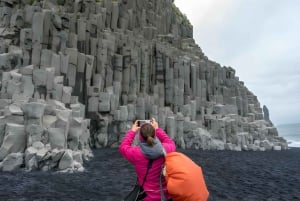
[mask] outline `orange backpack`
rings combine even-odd
[[[201,167],[194,163],[190,158],[183,154],[178,152],[172,152],[165,155],[165,167],[162,174],[165,175],[168,193],[172,196],[173,201],[205,201],[208,199],[209,193],[206,186]],[[162,181],[161,184],[161,196],[163,201],[165,196],[162,190]]]

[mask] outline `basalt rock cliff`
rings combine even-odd
[[[283,150],[287,148],[287,142],[279,136],[269,117],[267,107],[265,116],[257,98],[235,75],[235,70],[231,67],[226,67],[208,59],[193,39],[193,28],[189,21],[170,0],[14,0],[0,0],[0,78],[1,82],[0,103],[0,169],[5,170],[13,170],[23,166],[27,169],[40,169],[80,170],[84,159],[92,157],[91,147],[117,147],[120,141],[135,119],[143,119],[156,118],[163,129],[176,141],[177,147],[189,149],[222,150]]]

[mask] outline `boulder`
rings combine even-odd
[[[60,128],[49,128],[48,130],[48,134],[49,142],[51,146],[52,149],[59,148],[57,149],[62,149],[66,148],[66,140],[64,130]]]
[[[184,139],[186,148],[191,149],[201,149],[205,150],[210,149],[211,140],[211,136],[209,132],[207,130],[200,128],[198,128],[184,135]]]
[[[281,146],[280,146],[276,145],[278,146],[273,146],[273,150],[277,151],[281,151],[282,150]]]
[[[19,106],[14,104],[10,104],[12,105],[9,105],[9,111],[12,113],[10,114],[17,115],[23,115],[23,112]]]
[[[82,152],[80,151],[73,151],[73,158],[74,162],[76,162],[80,164],[83,164]]]
[[[69,168],[73,168],[73,157],[72,150],[67,149],[64,153],[59,163],[58,169],[59,168],[60,170],[64,170]]]
[[[0,117],[0,147],[1,147],[5,134],[5,129],[6,123],[1,120],[4,119]]]
[[[22,125],[16,124],[12,124],[10,123],[6,125],[5,130],[5,136],[3,140],[3,142],[0,148],[0,161],[4,159],[7,155],[11,153],[24,152],[26,145],[26,136],[24,130],[24,126]]]
[[[48,151],[46,148],[41,148],[40,150],[39,148],[36,154],[36,158],[38,162],[40,162],[45,160],[48,158],[46,158]],[[51,156],[49,155],[48,155],[49,157]]]
[[[41,125],[33,124],[29,124],[29,126],[28,124],[26,128],[27,138],[27,145],[28,147],[35,143],[36,142],[40,142],[42,140],[42,136],[44,131],[43,127]]]
[[[225,150],[225,143],[223,141],[216,139],[212,139],[211,142],[210,149],[213,150]]]
[[[51,153],[52,162],[56,164],[57,164],[57,163],[62,157],[65,151],[60,149],[54,148]]]
[[[22,106],[22,110],[23,110],[25,116],[30,119],[30,118],[37,119],[41,118],[44,114],[45,109],[46,105],[44,103],[34,102],[29,102],[31,103],[27,103]]]
[[[14,171],[20,169],[20,168],[23,164],[24,159],[24,154],[22,153],[12,153],[8,155],[7,156],[2,162],[0,166],[0,169],[2,169],[2,171]]]
[[[74,119],[73,118],[70,124],[70,127],[68,135],[67,144],[68,142],[68,148],[70,148],[72,150],[78,150],[79,146],[79,141],[80,137],[83,133],[82,126],[82,119],[78,118]]]
[[[38,150],[36,148],[32,147],[28,147],[25,152],[25,164],[26,170],[30,171],[38,168],[38,162],[36,158],[36,154]]]
[[[260,142],[260,147],[264,147],[265,150],[272,150],[273,145],[270,141],[266,140],[264,140]]]
[[[108,134],[106,133],[99,133],[98,135],[97,133],[96,140],[97,140],[95,145],[97,149],[98,148],[103,148],[107,146],[108,144]]]

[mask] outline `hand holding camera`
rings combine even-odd
[[[137,120],[137,124],[140,128],[143,124],[147,123],[151,123],[151,120]]]
[[[155,130],[156,129],[158,128],[158,122],[154,119],[156,118],[152,118],[151,121],[151,123]]]
[[[155,119],[155,118],[150,119],[152,120],[136,120],[134,124],[132,126],[132,130],[136,132],[143,124],[148,123],[149,123],[156,129],[158,128],[158,124],[156,120]]]
[[[132,126],[131,130],[135,132],[139,129],[138,122],[138,120],[136,120]]]

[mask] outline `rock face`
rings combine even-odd
[[[105,147],[116,147],[134,119],[147,119],[151,117],[158,119],[160,125],[175,140],[178,147],[198,149],[239,150],[252,150],[287,149],[287,143],[278,133],[267,116],[264,117],[262,109],[256,96],[248,90],[235,74],[235,70],[230,67],[223,67],[207,58],[193,40],[193,29],[186,17],[177,9],[172,0],[121,0],[57,1],[53,0],[35,1],[27,1],[1,0],[0,5],[0,68],[1,85],[0,98],[0,160],[2,169],[16,169],[16,167],[3,168],[3,163],[17,156],[12,153],[24,153],[24,162],[27,169],[40,168],[47,170],[56,167],[60,169],[73,168],[91,155],[90,146],[98,148]]]

